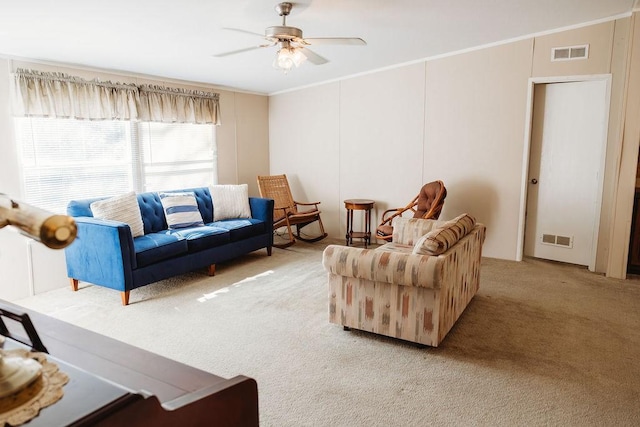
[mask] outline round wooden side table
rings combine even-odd
[[[370,214],[375,202],[373,200],[363,199],[348,199],[344,201],[347,212],[346,243],[347,247],[352,244],[354,238],[358,238],[363,239],[365,249],[370,244],[371,234],[371,226],[370,224],[371,218]],[[353,214],[354,210],[365,210],[365,215],[364,224],[365,228],[364,232],[360,231],[356,232],[353,231]]]

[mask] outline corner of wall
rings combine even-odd
[[[622,130],[622,145],[619,160],[619,169],[616,177],[613,220],[611,226],[611,241],[606,273],[607,277],[626,279],[626,271],[631,228],[640,136],[640,12],[634,11],[631,18],[630,48],[627,60],[628,64],[626,71],[623,109],[621,121]]]

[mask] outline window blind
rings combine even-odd
[[[24,201],[57,213],[65,213],[68,202],[73,199],[112,196],[133,190],[138,192],[177,189],[215,184],[217,180],[217,154],[214,125],[208,124],[173,123],[156,123],[109,120],[94,121],[56,118],[28,117],[15,117],[17,139],[24,189]]]

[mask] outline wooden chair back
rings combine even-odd
[[[297,211],[296,203],[293,198],[287,178],[285,174],[280,175],[266,176],[258,176],[258,184],[261,197],[266,198],[270,198],[274,200],[274,222],[276,222],[285,216],[287,212],[295,214]]]

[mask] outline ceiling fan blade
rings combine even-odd
[[[363,39],[359,38],[305,38],[304,40],[305,44],[316,45],[366,45],[366,43]]]
[[[326,63],[329,62],[327,59],[319,55],[307,48],[301,47],[299,48],[309,61],[310,62],[316,65],[321,65]]]
[[[262,38],[266,37],[264,36],[266,35],[262,34],[246,30],[235,28],[231,28],[225,27],[221,29],[225,30],[239,32],[248,34],[261,37]]]
[[[265,47],[269,47],[274,45],[272,44],[268,44],[264,45],[260,45],[236,50],[212,55],[214,57],[223,57],[236,54],[241,53],[248,51],[259,49]]]

